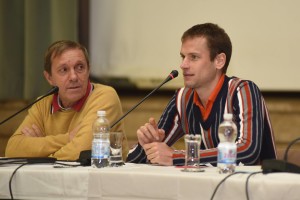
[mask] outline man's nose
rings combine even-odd
[[[71,69],[70,72],[70,80],[75,81],[73,80],[77,80],[78,76],[76,71],[73,69]]]
[[[183,58],[181,63],[180,68],[183,69],[188,68],[189,64],[188,59],[187,58]]]

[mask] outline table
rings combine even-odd
[[[55,168],[50,164],[44,164],[26,165],[18,170],[12,180],[12,192],[15,199],[66,199],[115,200],[119,199],[128,200],[189,200],[210,199],[214,190],[218,184],[226,175],[218,173],[216,167],[206,167],[204,172],[182,172],[180,168],[141,164],[131,164],[129,163],[124,166],[116,168],[107,168],[95,169],[91,167]],[[250,199],[300,199],[300,174],[282,173],[260,174],[252,175],[249,181],[249,195]],[[213,200],[227,199],[234,200],[246,199],[245,186],[249,173],[254,172],[261,171],[260,166],[237,166],[236,172],[250,172],[246,174],[236,174],[228,178],[219,188]],[[0,198],[10,199],[9,186],[9,180],[14,170],[19,165],[11,165],[7,166],[0,166]]]

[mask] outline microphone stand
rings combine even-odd
[[[129,110],[120,118],[112,124],[110,128],[112,128],[124,118],[132,111],[137,107],[143,102],[151,95],[159,89],[166,83],[176,77],[177,77],[178,73],[176,70],[173,70],[169,76],[157,87],[153,90],[147,95],[138,103]]]
[[[30,107],[37,102],[46,97],[54,93],[58,92],[59,88],[56,86],[54,87],[50,90],[49,90],[47,94],[44,95],[37,99],[33,102],[28,105],[14,114],[4,120],[0,122],[0,126],[1,125],[7,121],[20,113]]]

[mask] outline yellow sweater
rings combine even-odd
[[[93,136],[92,131],[92,125],[96,118],[98,110],[106,110],[108,120],[112,123],[114,122],[122,116],[122,110],[119,98],[115,90],[111,87],[99,84],[94,84],[94,89],[79,112],[72,109],[64,111],[59,111],[52,114],[50,110],[53,97],[53,95],[48,96],[35,104],[28,110],[28,114],[16,131],[9,140],[6,148],[5,157],[54,157],[60,160],[77,160],[81,151],[91,149],[91,144]],[[24,136],[21,131],[26,126],[31,128],[32,124],[37,125],[43,133],[45,137],[32,137]],[[69,142],[69,132],[73,130],[76,126],[81,126],[73,139]],[[126,160],[125,156],[128,150],[126,136],[124,132],[125,138],[123,144],[123,159]],[[121,123],[115,125],[111,131],[124,131],[123,124]]]

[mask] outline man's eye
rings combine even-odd
[[[59,68],[59,73],[61,73],[62,74],[67,72],[67,69],[65,68],[61,68],[60,70]]]
[[[191,60],[197,60],[199,57],[195,55],[191,55]]]
[[[78,65],[75,67],[76,71],[81,72],[85,70],[85,66],[83,65]]]

